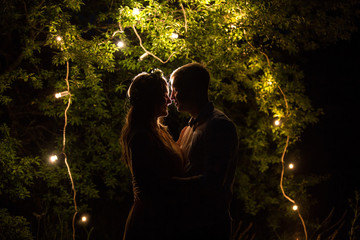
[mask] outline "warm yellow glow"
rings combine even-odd
[[[87,221],[87,217],[86,216],[82,216],[81,220],[82,222],[86,222]]]
[[[62,41],[62,37],[61,36],[57,36],[56,39],[58,41]]]
[[[180,36],[176,33],[172,33],[170,37],[173,39],[176,39]]]
[[[50,162],[54,163],[54,161],[55,163],[58,159],[57,155],[54,155],[50,156],[49,160],[50,158]]]
[[[293,205],[292,209],[295,211],[299,210],[298,209],[298,206],[297,205]]]
[[[133,15],[139,15],[140,14],[140,10],[138,8],[134,8],[133,11]]]
[[[118,41],[116,45],[117,45],[117,47],[121,48],[125,46],[124,42],[122,41]]]
[[[294,168],[294,164],[292,163],[289,164],[289,169],[293,169]]]
[[[55,94],[55,98],[60,98],[64,96],[66,96],[70,94],[68,91],[62,91],[64,92],[57,93]]]
[[[280,126],[281,124],[281,123],[280,119],[276,119],[274,122],[275,127],[276,126]]]

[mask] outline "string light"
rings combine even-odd
[[[166,61],[164,61],[151,52],[149,51],[143,46],[142,41],[142,40],[136,29],[135,25],[134,23],[132,27],[133,29],[133,30],[139,41],[139,44],[140,46],[145,52],[146,53],[150,55],[159,61],[164,64],[167,63],[176,52],[174,52],[170,55]]]
[[[64,92],[57,93],[55,94],[55,98],[60,98],[66,96],[70,94],[69,91],[62,91]]]
[[[149,55],[149,54],[150,53],[146,52],[140,56],[138,60],[141,61]]]
[[[68,99],[67,107],[65,108],[64,115],[63,139],[62,145],[62,153],[64,156],[64,161],[67,168],[69,177],[70,179],[73,192],[73,200],[75,212],[74,213],[72,221],[73,236],[73,240],[75,240],[75,219],[78,212],[77,204],[76,199],[76,191],[70,167],[67,160],[67,156],[65,152],[66,142],[66,130],[68,122],[67,119],[67,111],[69,110],[71,103],[71,98],[69,80],[69,74],[70,70],[69,65],[69,61],[66,61],[66,68],[67,70],[65,79],[67,87],[67,91],[65,91],[55,94],[55,97],[58,98],[65,96],[69,96]],[[58,156],[54,155],[50,157],[50,161],[53,162],[57,161],[57,157]]]
[[[297,205],[293,205],[292,209],[295,211],[299,210],[298,209],[298,206]]]
[[[78,222],[79,223],[83,225],[88,224],[90,219],[90,215],[86,213],[84,215],[83,213]]]
[[[274,125],[276,126],[280,126],[281,124],[281,120],[280,119],[276,119],[275,121],[274,119]]]
[[[294,169],[294,164],[292,163],[289,164],[289,169]]]
[[[116,45],[117,45],[118,48],[123,48],[125,45],[126,44],[122,41],[118,41]]]
[[[139,15],[140,14],[140,10],[138,8],[134,8],[133,11],[133,15]]]
[[[282,167],[280,181],[280,188],[283,195],[287,200],[295,204],[295,201],[288,196],[285,192],[283,186],[284,174],[285,168],[284,161],[285,155],[289,144],[290,138],[289,134],[288,136],[287,134],[285,144],[281,158],[281,163]],[[247,35],[245,29],[243,29],[244,36],[246,41],[254,50],[258,51],[266,58],[268,65],[269,69],[271,69],[272,68],[270,59],[266,53],[253,46],[253,44],[248,40]],[[287,98],[279,84],[277,87],[281,94],[282,94],[285,105],[286,112],[285,117],[287,117],[290,115],[289,112],[289,108]],[[302,224],[304,232],[305,238],[305,240],[307,240],[308,239],[307,230],[305,223],[301,215],[300,211],[298,211],[298,214]],[[279,126],[281,123],[280,119],[276,119],[274,122],[274,126]]]
[[[58,159],[57,155],[51,155],[49,158],[50,162],[53,163],[57,161]]]
[[[173,39],[176,39],[180,36],[176,33],[172,33],[170,37]]]
[[[64,161],[67,168],[68,174],[70,179],[73,192],[73,200],[75,212],[74,213],[72,221],[73,239],[74,240],[76,235],[75,232],[75,221],[78,211],[76,199],[76,191],[75,186],[71,172],[71,170],[67,160],[67,155],[65,151],[66,141],[66,130],[68,122],[67,118],[67,113],[70,107],[71,103],[71,98],[69,80],[69,73],[70,71],[69,62],[67,59],[66,64],[66,75],[65,80],[67,87],[67,91],[60,92],[55,94],[55,97],[58,98],[65,96],[68,96],[68,100],[67,105],[64,111],[64,123],[63,130],[62,153],[64,157]],[[54,162],[58,159],[56,155],[52,155],[50,158],[50,162]],[[57,36],[55,40],[60,41],[62,40],[61,36]],[[61,50],[63,50],[62,47]]]
[[[168,62],[172,57],[172,56],[176,54],[176,52],[172,52],[168,58],[167,60],[163,60],[158,57],[153,53],[149,51],[143,46],[142,41],[142,40],[136,29],[135,24],[133,24],[132,28],[139,41],[140,48],[141,47],[145,52],[139,59],[139,61],[141,61],[148,55],[152,56],[153,57],[159,61],[164,64]],[[181,7],[183,12],[185,23],[185,32],[187,32],[187,25],[186,12],[182,4],[180,4]],[[138,18],[137,16],[140,14],[140,9],[138,8],[133,8],[132,14]],[[174,39],[178,38],[180,36],[176,33],[172,33],[170,37]],[[123,27],[122,29],[121,25],[119,21],[119,27],[121,32],[123,32]],[[182,46],[179,51],[184,47]]]

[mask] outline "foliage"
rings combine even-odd
[[[20,216],[10,216],[6,209],[0,209],[0,237],[1,239],[14,240],[30,240],[34,239],[32,236],[30,229],[29,224],[25,218]]]
[[[16,199],[18,198],[23,199],[30,196],[30,192],[28,188],[33,182],[36,175],[36,167],[40,165],[40,161],[38,157],[33,158],[29,157],[19,157],[17,152],[19,151],[20,145],[19,141],[15,139],[10,137],[9,128],[5,125],[0,128],[1,133],[0,146],[0,167],[1,171],[0,184],[0,194],[6,196],[10,199]]]
[[[67,90],[65,79],[67,73],[66,64],[69,63],[69,81],[72,102],[68,112],[68,124],[66,138],[66,151],[77,191],[77,198],[81,213],[88,211],[98,214],[94,221],[94,235],[103,233],[102,238],[116,238],[100,222],[109,219],[119,225],[123,224],[131,199],[130,182],[128,170],[119,160],[121,155],[118,139],[127,106],[126,90],[131,78],[139,72],[159,68],[168,76],[171,71],[185,63],[196,61],[204,63],[212,73],[211,97],[215,104],[231,117],[237,126],[240,142],[240,159],[235,186],[236,197],[244,206],[241,212],[256,216],[265,211],[272,216],[273,229],[279,230],[281,216],[273,213],[280,208],[284,212],[287,205],[279,192],[280,160],[286,137],[290,135],[290,151],[294,150],[303,130],[310,124],[315,124],[321,111],[313,108],[305,93],[302,70],[297,66],[297,54],[331,44],[340,39],[348,39],[355,28],[353,21],[358,12],[353,10],[359,5],[358,0],[342,1],[313,1],[309,2],[280,0],[250,0],[244,1],[226,0],[136,1],[129,0],[117,1],[87,1],[75,0],[69,1],[16,1],[2,1],[1,20],[1,54],[0,97],[2,126],[0,199],[11,197],[4,206],[10,209],[17,199],[22,199],[32,206],[31,211],[35,213],[36,219],[29,213],[24,214],[38,230],[36,234],[42,239],[54,239],[71,238],[71,218],[74,211],[69,177],[61,157],[55,166],[48,163],[49,154],[61,152],[65,110],[68,98],[55,99],[53,93]],[[305,176],[287,176],[285,190],[305,204],[306,188],[319,181]],[[186,122],[187,117],[172,110],[166,121],[175,137]],[[282,125],[277,127],[272,124],[275,118],[281,119]],[[116,45],[121,40],[125,45],[121,49]],[[117,206],[121,217],[117,217],[114,212]],[[3,184],[10,184],[12,188],[5,188]],[[171,38],[173,33],[178,34],[178,38]],[[139,13],[134,12],[133,8],[139,8]]]
[[[349,238],[350,240],[357,239],[360,235],[359,228],[359,209],[360,211],[359,205],[360,195],[358,191],[355,191],[355,195],[354,199],[349,199],[349,204],[352,210],[353,214],[353,218],[351,222],[351,225],[349,233]]]

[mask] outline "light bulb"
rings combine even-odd
[[[57,36],[56,39],[58,41],[62,41],[62,37],[61,36]]]
[[[55,98],[60,98],[64,96],[66,96],[70,94],[68,91],[62,91],[64,92],[57,93],[55,94]]]
[[[89,223],[90,215],[86,213],[84,213],[81,217],[79,221],[79,223],[84,225]]]
[[[54,155],[50,156],[49,160],[50,158],[50,162],[54,163],[54,161],[55,163],[58,159],[57,155]]]
[[[297,205],[293,205],[292,209],[295,211],[299,210],[298,209],[298,206]]]
[[[139,15],[140,14],[140,10],[138,8],[134,8],[133,11],[133,15]]]
[[[280,126],[281,122],[280,119],[276,119],[274,122],[275,127],[276,126]]]
[[[173,39],[176,39],[180,36],[176,33],[172,33],[170,37]]]
[[[121,48],[125,46],[124,42],[122,41],[118,41],[116,45],[117,45],[117,47]]]
[[[289,164],[289,169],[293,169],[294,168],[294,164],[292,163]]]
[[[230,24],[230,28],[231,28],[235,29],[236,27],[236,25],[234,24]]]
[[[140,56],[138,60],[138,61],[142,61],[143,59],[149,55],[148,52],[146,52]]]

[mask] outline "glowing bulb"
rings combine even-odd
[[[62,41],[62,37],[61,36],[57,36],[56,39],[58,41]]]
[[[56,162],[58,159],[57,155],[51,155],[53,156],[49,156],[51,157],[49,158],[52,163]]]
[[[79,221],[80,224],[84,224],[84,225],[88,223],[89,221],[89,214],[86,214],[86,213],[82,215]]]
[[[279,119],[276,119],[274,122],[275,127],[276,126],[280,126],[281,122]]]
[[[55,98],[60,98],[64,96],[66,96],[70,94],[68,91],[62,91],[64,92],[57,93],[55,94]]]
[[[299,210],[298,209],[298,206],[297,205],[293,205],[292,209],[295,211]]]
[[[290,163],[289,165],[289,169],[293,169],[294,168],[294,164]]]
[[[172,33],[170,37],[173,39],[176,39],[180,36],[176,33]]]
[[[148,52],[146,52],[140,56],[138,60],[138,61],[142,61],[143,59],[149,55]]]
[[[116,45],[117,45],[117,47],[121,48],[125,46],[124,42],[122,41],[118,41]]]
[[[133,11],[133,15],[139,15],[140,14],[140,10],[138,8],[134,8]]]

